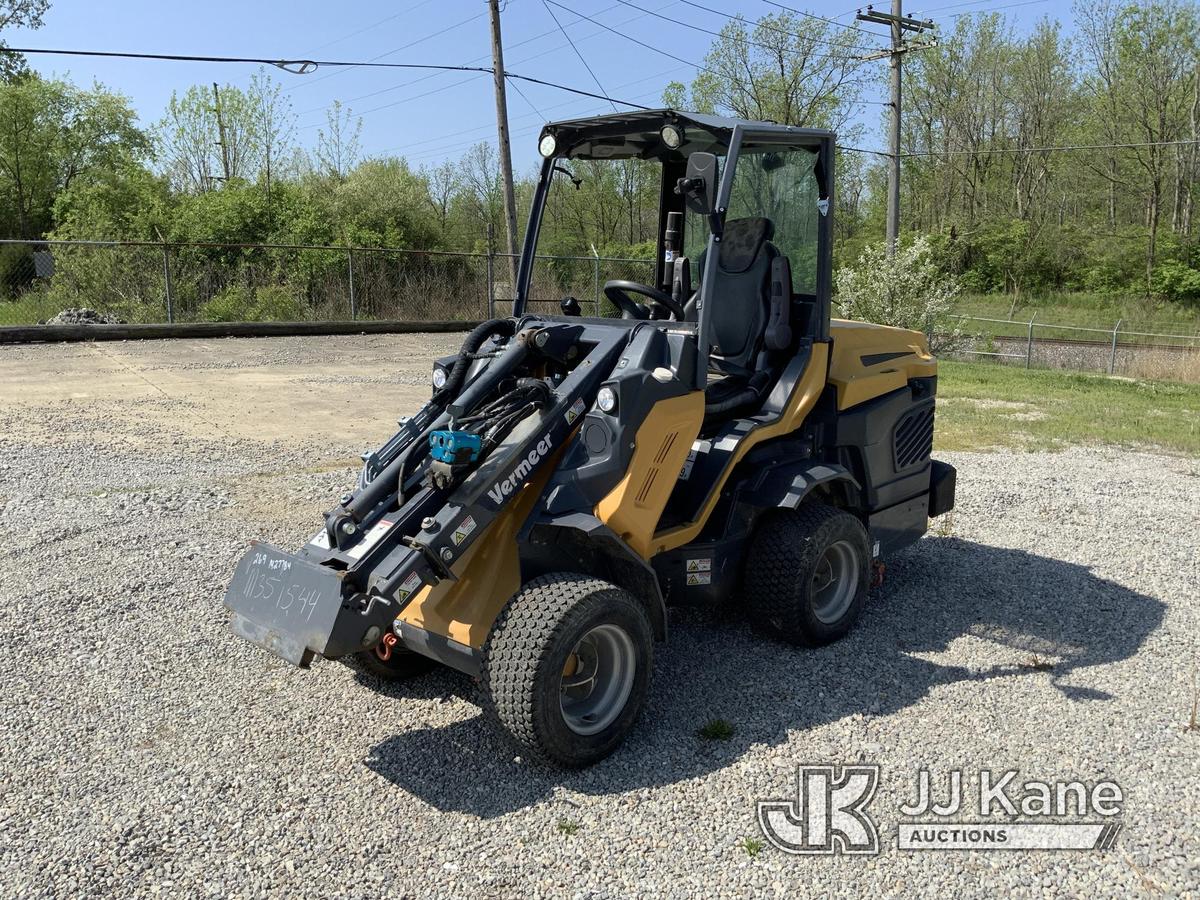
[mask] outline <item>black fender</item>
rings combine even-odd
[[[764,469],[747,483],[738,493],[738,501],[762,510],[777,508],[795,509],[816,489],[823,486],[841,486],[853,495],[857,495],[862,487],[848,469],[840,464],[808,460],[783,463]]]
[[[575,512],[558,515],[543,514],[531,517],[517,537],[521,555],[523,581],[549,572],[567,570],[584,572],[609,581],[631,592],[642,602],[649,618],[656,641],[665,641],[667,636],[667,618],[665,602],[658,579],[652,567],[643,559],[618,535],[595,516],[587,513]]]

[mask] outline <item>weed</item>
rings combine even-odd
[[[712,741],[725,741],[731,739],[736,730],[733,724],[723,719],[716,718],[710,720],[697,730],[697,736],[703,740]]]
[[[752,858],[757,857],[765,847],[764,841],[758,838],[748,837],[742,840],[740,845],[745,852]]]
[[[559,833],[569,836],[575,835],[579,829],[579,825],[576,821],[566,818],[560,818],[557,823],[556,826]]]
[[[1027,660],[1021,663],[1021,667],[1036,671],[1048,671],[1053,670],[1055,664],[1049,661],[1041,659],[1037,654],[1032,654]]]
[[[951,510],[938,518],[934,527],[934,533],[939,537],[948,538],[953,536],[955,523],[954,516],[954,511]]]

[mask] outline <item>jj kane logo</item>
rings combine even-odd
[[[1032,779],[1019,781],[1016,769],[997,773],[983,769],[976,778],[965,778],[961,769],[951,770],[943,784],[924,767],[918,773],[914,799],[898,806],[897,847],[901,850],[1107,850],[1114,846],[1122,824],[1115,819],[1123,812],[1123,790],[1114,782],[1053,781]],[[868,808],[880,784],[878,765],[798,765],[795,798],[761,801],[757,805],[757,820],[766,839],[774,846],[790,854],[877,854],[880,850],[879,830]]]

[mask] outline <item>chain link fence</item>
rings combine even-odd
[[[1167,333],[1126,326],[1118,320],[1111,329],[1036,322],[1036,316],[1025,322],[970,316],[956,316],[967,338],[950,354],[1028,368],[1049,368],[1096,372],[1129,377],[1200,382],[1200,334]]]
[[[0,326],[48,322],[67,310],[90,310],[102,317],[129,324],[212,322],[385,320],[424,321],[471,321],[510,311],[516,261],[509,254],[279,244],[164,243],[127,241],[0,241]],[[537,258],[531,293],[533,308],[548,311],[568,295],[578,298],[586,315],[615,315],[615,308],[603,296],[603,283],[613,278],[652,282],[653,260],[556,256]]]

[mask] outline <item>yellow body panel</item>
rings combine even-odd
[[[516,536],[528,517],[557,463],[557,457],[522,488],[520,493],[452,567],[458,581],[444,580],[437,585],[425,586],[398,616],[399,620],[477,649],[481,649],[504,604],[517,592],[521,584],[519,556]]]
[[[838,410],[846,409],[905,386],[909,379],[936,375],[937,365],[929,350],[926,336],[920,332],[856,321],[832,319],[830,328],[833,350],[830,363],[829,383],[836,387]],[[890,354],[904,354],[888,359],[882,359],[869,365],[863,362],[863,357],[886,356]]]
[[[705,402],[703,391],[694,391],[687,394],[657,402],[637,431],[634,451],[624,477],[597,505],[595,515],[626,541],[635,552],[648,560],[654,553],[654,531],[703,422]]]
[[[655,554],[687,544],[696,538],[715,507],[726,479],[749,450],[762,441],[790,433],[800,426],[820,396],[826,384],[827,366],[827,344],[815,344],[808,364],[782,415],[774,422],[757,427],[745,436],[735,451],[720,477],[709,489],[708,496],[696,521],[664,531],[654,535],[652,549]]]
[[[655,534],[654,530],[703,421],[705,395],[699,390],[658,403],[637,432],[633,455],[622,481],[596,506],[595,514],[645,559],[688,543],[697,537],[717,503],[725,481],[741,459],[758,443],[796,431],[810,412],[828,383],[836,387],[839,410],[905,386],[909,378],[936,375],[936,365],[922,333],[846,320],[831,321],[832,352],[826,344],[814,344],[812,356],[782,416],[774,422],[757,427],[744,437],[720,478],[708,488],[707,498],[696,521]],[[557,459],[522,489],[520,494],[452,568],[459,579],[423,588],[398,619],[479,650],[502,607],[520,587],[520,568],[516,537],[557,464]],[[862,356],[905,353],[869,366],[863,363]]]

